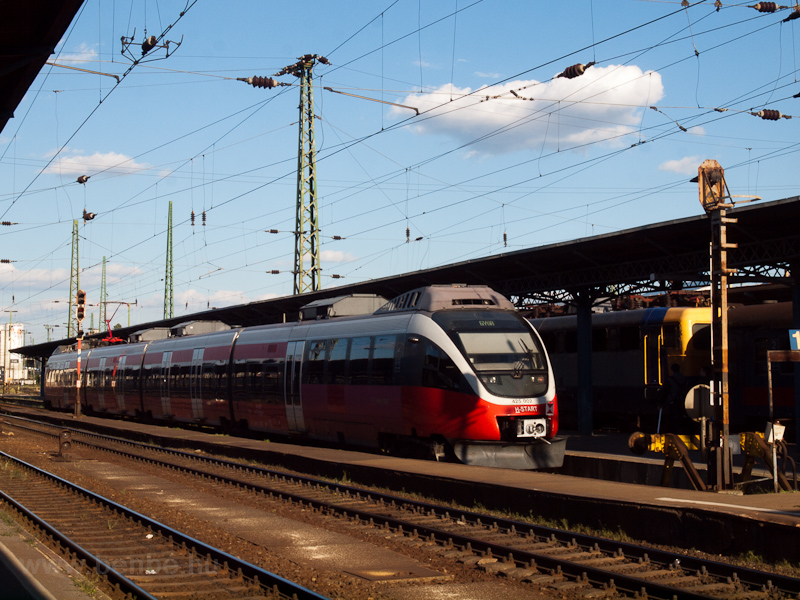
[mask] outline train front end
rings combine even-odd
[[[413,415],[408,415],[417,432],[445,438],[457,458],[465,464],[517,469],[559,468],[563,464],[565,439],[558,437],[558,409],[553,374],[544,346],[534,328],[520,316],[507,299],[485,286],[432,286],[410,292],[389,303],[385,310],[417,309],[409,329],[410,336],[419,333],[418,353],[424,356],[423,372],[434,369],[439,372],[425,377],[426,389],[420,391]],[[445,382],[440,393],[432,390],[440,380]]]

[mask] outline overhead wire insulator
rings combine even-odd
[[[195,214],[193,210],[192,209],[190,218],[191,224],[191,226],[195,226]]]
[[[204,210],[202,213],[202,225],[205,226],[206,226],[206,213]]]
[[[247,83],[253,86],[253,87],[269,89],[284,85],[287,85],[273,78],[261,76],[252,76],[254,77],[242,78],[237,78],[237,80]]]
[[[10,259],[0,259],[0,264],[9,264],[12,262],[17,262]]]
[[[278,234],[279,232],[279,230],[275,229],[269,229],[271,230],[266,230],[267,233],[274,234]]]
[[[504,231],[503,236],[504,247],[507,247],[507,233],[505,232]]]
[[[333,279],[343,279],[344,277],[344,276],[337,274],[332,274],[330,277]]]
[[[716,0],[714,4],[715,8],[716,8],[716,12],[719,12],[722,7],[722,3],[721,0]]]
[[[771,120],[776,121],[782,118],[783,116],[780,111],[768,109],[764,109],[756,113],[750,113],[754,116],[758,116],[764,120]]]
[[[566,68],[566,69],[556,77],[561,77],[569,79],[575,78],[584,74],[586,69],[597,63],[591,62],[585,65],[579,63]]]
[[[142,57],[146,54],[156,46],[157,40],[156,36],[151,36],[146,38],[142,45]]]
[[[275,275],[279,274],[282,272],[279,270],[271,270],[267,272],[267,273]]]
[[[10,221],[2,221],[1,223],[0,221],[0,225],[5,226],[10,226],[18,224]]]
[[[341,236],[335,235],[331,237],[333,238],[331,239],[336,240],[344,240],[345,238]]]
[[[423,236],[422,236],[415,238],[414,242],[419,241],[423,240]]]
[[[763,13],[772,13],[776,12],[779,8],[777,2],[759,2],[752,6],[756,11]]]
[[[406,231],[406,242],[407,244],[410,240],[410,230],[407,226]]]

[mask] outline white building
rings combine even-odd
[[[35,382],[34,369],[30,369],[25,366],[25,357],[10,351],[25,345],[25,329],[23,324],[19,323],[5,323],[2,327],[2,331],[0,337],[0,356],[2,356],[2,362],[4,383],[22,383],[31,384]]]

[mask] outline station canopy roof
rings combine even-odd
[[[705,213],[697,216],[587,238],[526,249],[358,283],[330,288],[300,295],[283,297],[216,309],[114,330],[114,335],[123,338],[139,330],[157,327],[170,327],[190,320],[218,320],[233,326],[248,326],[297,320],[301,306],[323,299],[350,294],[378,294],[390,299],[415,288],[436,284],[485,284],[509,297],[524,297],[531,294],[619,285],[644,281],[683,282],[708,282],[710,222]],[[800,213],[800,196],[771,202],[748,204],[727,213],[739,222],[728,227],[728,240],[739,247],[729,251],[729,267],[741,269],[743,280],[749,276],[759,283],[775,282],[774,278],[759,278],[758,274],[791,264],[800,265],[800,230],[797,226],[797,217]],[[75,342],[73,338],[18,348],[17,353],[29,356],[49,356],[57,346]],[[88,337],[98,339],[108,336],[104,333]],[[784,278],[788,286],[794,281]]]

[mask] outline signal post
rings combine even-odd
[[[81,345],[83,336],[82,323],[85,316],[85,301],[86,295],[84,290],[78,290],[76,296],[76,319],[78,323],[77,340],[77,368],[76,391],[76,400],[74,418],[81,418]]]
[[[711,391],[714,410],[714,419],[711,425],[708,467],[710,476],[715,475],[715,487],[717,491],[733,489],[732,467],[732,455],[730,445],[729,386],[727,296],[728,276],[737,270],[727,268],[727,249],[737,248],[736,244],[728,243],[726,226],[738,221],[726,216],[726,210],[734,206],[723,201],[731,197],[724,176],[724,169],[715,160],[705,160],[698,169],[699,196],[700,202],[710,219],[711,227],[711,256],[712,350],[712,362],[713,374]]]

